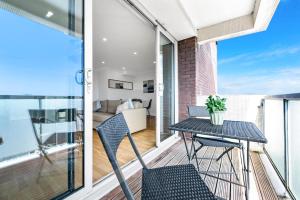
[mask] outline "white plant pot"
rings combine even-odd
[[[223,117],[224,113],[223,111],[218,111],[210,114],[211,123],[215,125],[223,125],[223,121],[224,121]]]

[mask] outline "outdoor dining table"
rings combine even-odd
[[[234,121],[224,120],[223,125],[212,125],[209,119],[197,118],[189,118],[184,120],[169,127],[170,130],[177,131],[181,133],[183,138],[189,161],[191,160],[190,157],[191,156],[186,142],[186,138],[185,134],[190,133],[194,135],[198,134],[220,138],[229,139],[234,139],[240,141],[244,141],[247,143],[246,150],[246,154],[247,162],[245,171],[246,173],[246,179],[245,184],[246,192],[245,190],[246,199],[249,199],[249,191],[250,187],[249,176],[250,142],[267,143],[267,140],[262,133],[257,127],[254,123],[250,122],[240,121]]]

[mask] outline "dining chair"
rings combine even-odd
[[[204,159],[204,157],[197,157],[197,152],[198,152],[204,147],[215,147],[222,148],[226,149],[216,158],[216,161],[219,161],[223,156],[227,155],[229,161],[237,180],[239,180],[237,173],[232,161],[232,156],[229,155],[230,151],[231,151],[235,148],[237,148],[241,150],[243,155],[244,155],[244,151],[243,144],[239,142],[235,142],[229,141],[219,137],[205,137],[198,134],[194,134],[192,137],[192,146],[194,146],[196,142],[200,144],[200,145],[197,149],[195,147],[191,148],[190,155],[190,159],[196,158],[196,160],[197,166],[199,171],[200,169],[198,159]],[[187,108],[189,117],[204,118],[206,118],[210,116],[208,112],[205,107],[206,106],[197,106],[189,105]],[[244,159],[242,159],[242,164],[244,163]],[[193,149],[195,149],[193,153],[192,152]]]
[[[149,200],[182,199],[201,200],[218,199],[209,189],[198,173],[194,166],[192,164],[160,167],[151,169],[147,167],[141,156],[131,135],[122,113],[119,113],[100,124],[96,129],[105,149],[107,155],[115,173],[126,198],[129,200],[134,200],[134,194],[125,179],[117,159],[116,154],[119,146],[124,137],[127,136],[134,151],[138,159],[142,166],[142,200]]]
[[[143,107],[147,109],[148,116],[150,116],[150,110],[152,103],[152,99],[150,99],[148,105],[145,107]]]

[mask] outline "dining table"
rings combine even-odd
[[[172,125],[168,128],[171,130],[180,132],[184,141],[188,159],[191,160],[190,156],[191,156],[187,143],[186,139],[187,135],[186,134],[198,135],[199,134],[203,136],[209,136],[210,138],[214,138],[230,139],[239,141],[244,141],[246,144],[246,164],[245,169],[246,174],[244,186],[245,188],[245,195],[246,199],[249,199],[250,181],[249,182],[250,162],[249,164],[250,156],[250,142],[261,143],[267,143],[267,140],[262,132],[258,128],[254,123],[245,121],[240,121],[224,120],[223,125],[213,125],[209,119],[199,118],[187,118],[187,119]]]

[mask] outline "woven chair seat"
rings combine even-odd
[[[191,200],[203,200],[218,199],[214,195],[209,189],[199,175],[195,168],[191,163],[187,165],[167,166],[159,168],[149,169],[143,169],[142,188],[142,200],[157,200],[161,199],[184,200],[190,199]]]
[[[241,147],[241,143],[237,143],[228,141],[223,139],[207,138],[200,137],[194,136],[195,137],[195,141],[196,141],[203,145],[203,146],[220,147],[226,147],[230,148],[231,147],[235,147],[239,148]]]

